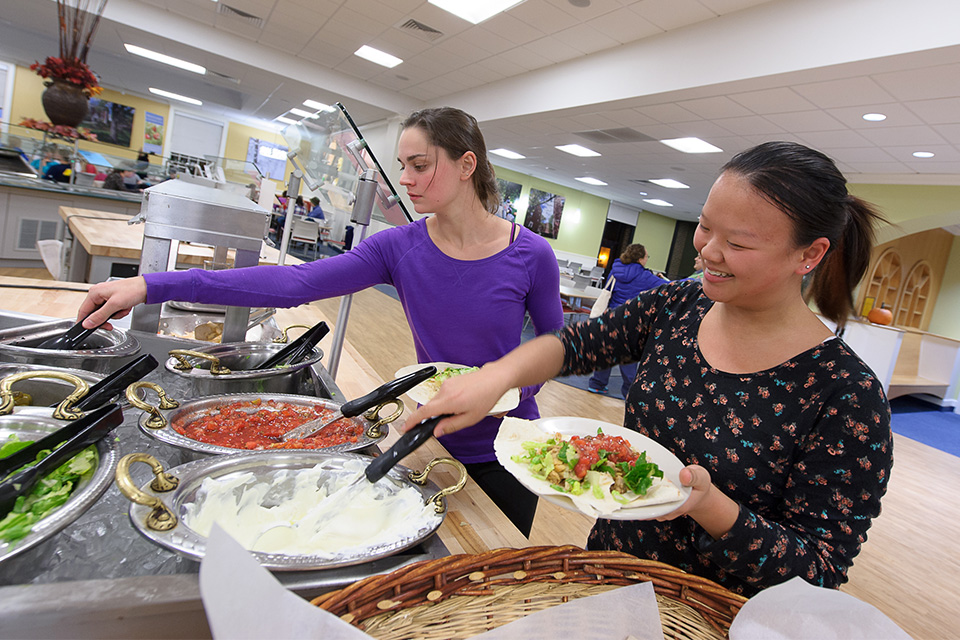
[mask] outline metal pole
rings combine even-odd
[[[292,228],[294,205],[295,207],[295,200],[300,190],[300,171],[296,170],[290,174],[287,190],[287,208],[284,227],[280,243],[278,265],[284,265]]]
[[[359,179],[355,200],[350,221],[360,226],[359,238],[354,242],[358,244],[365,238],[371,218],[377,190],[377,178],[375,169],[366,169]],[[346,326],[348,321],[353,294],[349,294],[341,298],[333,337],[330,357],[327,368],[331,376],[336,380],[340,357],[345,337]]]

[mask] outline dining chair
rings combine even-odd
[[[317,258],[318,244],[320,237],[320,224],[315,220],[298,216],[294,218],[290,238],[290,243],[297,242],[313,247],[313,251],[314,261]]]
[[[596,266],[591,269],[589,276],[591,283],[595,286],[601,286],[603,281],[604,267]]]

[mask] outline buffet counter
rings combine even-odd
[[[135,275],[140,264],[144,233],[144,224],[128,224],[133,214],[129,215],[65,206],[59,206],[58,214],[64,224],[62,239],[64,244],[61,251],[60,279],[75,282],[102,282],[112,276],[123,277]],[[200,267],[213,260],[214,247],[180,242],[178,246],[177,266],[181,268]],[[263,243],[260,254],[260,264],[278,264],[279,251]],[[284,264],[300,264],[301,260],[288,255]],[[228,254],[228,260],[232,259],[233,249]]]
[[[57,209],[61,206],[100,210],[123,215],[129,218],[139,212],[142,200],[142,194],[106,190],[98,188],[56,183],[47,180],[5,176],[0,176],[0,227],[3,231],[0,240],[0,262],[8,266],[42,267],[41,256],[35,241],[54,237],[61,224]]]
[[[113,485],[86,514],[46,541],[2,563],[0,598],[4,603],[0,624],[8,637],[209,637],[197,579],[198,563],[158,546],[139,535],[127,519],[127,504]],[[410,550],[368,563],[326,571],[286,572],[275,574],[286,586],[308,597],[376,573],[386,572],[413,561],[455,553],[477,553],[499,547],[527,547],[527,541],[471,480],[464,490],[447,498],[448,512],[436,535]],[[52,318],[72,318],[89,285],[4,277],[0,278],[5,297],[0,318],[5,324],[38,322]],[[336,382],[322,371],[320,377],[330,397],[339,401],[363,395],[384,382],[347,342],[342,353]],[[131,408],[124,411],[124,422],[116,431],[122,455],[142,450],[156,456],[168,468],[198,455],[165,445],[139,433],[136,424],[140,411]],[[331,320],[310,304],[277,311],[275,319],[280,327]],[[448,455],[436,440],[431,440],[401,462],[406,468],[421,469],[431,459]],[[192,341],[132,332],[162,363],[167,349]],[[430,479],[443,487],[455,482],[455,473],[438,466]],[[378,445],[384,450],[399,436],[391,429],[391,437]],[[161,366],[149,376],[169,375]]]

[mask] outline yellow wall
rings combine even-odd
[[[666,269],[669,250],[672,244],[677,220],[646,211],[642,209],[639,213],[638,220],[633,239],[633,243],[643,245],[650,257],[646,266],[653,271],[662,271]]]
[[[960,186],[882,185],[870,185],[856,184],[849,187],[850,192],[874,204],[892,224],[878,230],[878,244],[923,231],[960,224]],[[930,332],[960,340],[960,240],[955,237],[950,253],[934,311],[929,327]]]
[[[169,124],[169,105],[130,95],[123,94],[106,88],[97,98],[135,108],[130,147],[122,147],[117,145],[82,141],[79,146],[83,149],[135,160],[144,142],[145,115],[147,111],[163,116],[165,125]],[[25,117],[43,121],[48,120],[42,107],[41,96],[45,88],[43,79],[27,68],[18,66],[15,70],[15,77],[9,121],[13,124],[19,124]],[[159,164],[161,160],[160,154],[152,159],[155,164]],[[42,138],[42,133],[36,132],[36,138]]]

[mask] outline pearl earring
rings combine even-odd
[[[809,270],[811,267],[810,265],[806,265],[805,268]]]

